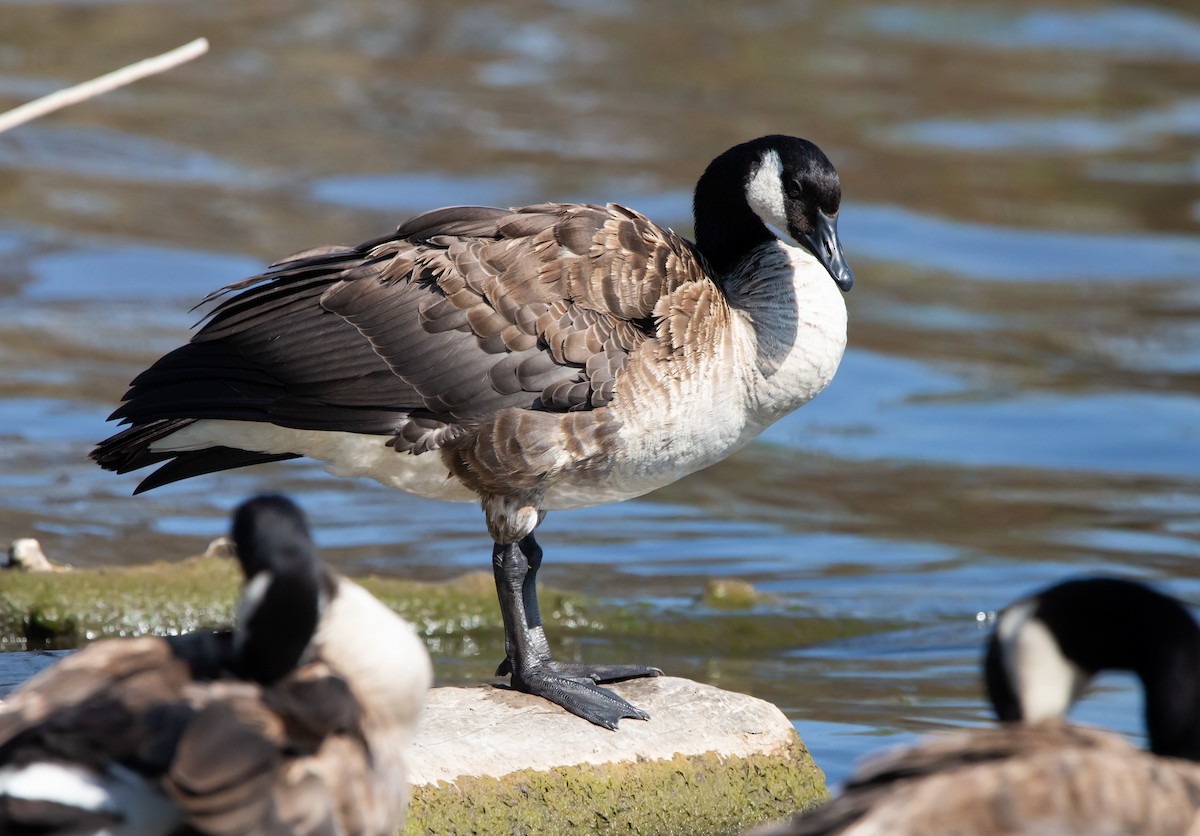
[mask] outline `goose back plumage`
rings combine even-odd
[[[342,679],[323,666],[311,665],[271,687],[230,679],[201,680],[167,640],[149,637],[103,641],[54,665],[0,706],[0,831],[15,833],[49,819],[62,822],[64,829],[100,830],[102,825],[118,833],[140,822],[148,833],[165,832],[186,822],[210,834],[232,834],[287,826],[301,833],[332,833],[336,821],[327,786],[280,779],[285,767],[304,768],[307,761],[319,762],[322,745],[344,739],[339,767],[365,778],[371,769],[369,749],[361,731],[358,704]],[[127,793],[137,803],[94,810],[89,815],[44,796],[41,802],[12,792],[7,777],[35,762],[62,771],[54,781],[62,785],[73,774],[81,787],[94,786],[97,798],[117,784],[112,765],[127,777]],[[70,796],[70,788],[61,785],[62,798]],[[373,832],[357,827],[345,832]]]
[[[140,422],[165,418],[215,418],[268,421],[296,429],[345,431],[394,435],[396,450],[418,453],[440,448],[463,434],[461,429],[510,408],[556,413],[594,410],[612,400],[616,374],[652,331],[655,305],[682,284],[706,281],[706,275],[690,245],[632,211],[614,206],[543,205],[512,211],[472,207],[446,208],[415,217],[391,236],[359,246],[303,253],[275,265],[266,274],[232,285],[210,298],[228,295],[189,345],[168,355],[136,379],[115,417]]]
[[[882,754],[863,762],[833,802],[790,821],[748,830],[744,836],[923,836],[940,833],[974,836],[1002,834],[1055,834],[1059,836],[1179,836],[1200,823],[1200,764],[1157,757],[1136,749],[1116,735],[1052,721],[927,736],[917,745]]]

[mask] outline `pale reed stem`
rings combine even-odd
[[[209,45],[205,38],[200,38],[164,54],[142,60],[89,81],[56,92],[17,107],[0,115],[0,133],[54,111],[102,94],[145,77],[163,72],[198,57],[208,51]]]

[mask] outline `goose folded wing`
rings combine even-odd
[[[150,637],[100,642],[49,667],[9,698],[0,714],[0,766],[24,764],[42,760],[68,762],[87,768],[101,768],[114,761],[142,772],[153,772],[165,764],[163,753],[169,751],[187,718],[170,710],[192,678],[189,664],[176,656],[167,642]]]
[[[510,211],[472,207],[444,209],[418,216],[400,228],[395,238],[376,245],[369,259],[378,266],[369,276],[351,275],[325,292],[321,304],[353,324],[396,375],[415,388],[427,413],[452,421],[484,418],[508,407],[560,411],[597,408],[608,403],[625,360],[655,329],[656,310],[662,298],[687,282],[710,282],[698,257],[687,242],[623,207],[545,204]]]
[[[102,783],[115,767],[152,781],[166,770],[177,742],[191,716],[191,709],[179,700],[191,677],[188,663],[175,655],[168,643],[155,637],[99,642],[45,670],[6,700],[0,714],[0,832],[96,832],[123,824],[126,811],[109,806],[93,807],[94,802],[80,803],[62,783],[65,775],[75,775],[84,786],[94,777]]]
[[[362,256],[340,251],[302,257],[299,265],[284,263],[273,270],[236,285],[245,288],[213,309],[203,328],[187,344],[165,355],[134,380],[121,405],[110,417],[139,424],[162,419],[218,419],[263,421],[300,429],[340,429],[369,433],[390,433],[404,420],[407,407],[419,406],[419,400],[366,345],[361,335],[349,323],[321,308],[320,297],[350,266],[362,267]]]
[[[347,823],[347,811],[341,810],[351,778],[367,783],[371,781],[371,755],[359,728],[359,705],[345,682],[322,665],[309,665],[277,685],[264,689],[248,683],[219,682],[200,688],[192,697],[199,709],[182,736],[164,783],[165,791],[192,824],[213,835],[251,832],[317,834],[342,832],[337,822]]]
[[[271,815],[271,792],[283,759],[283,735],[278,718],[262,707],[257,687],[244,683],[224,683],[213,687],[207,703],[200,706],[180,739],[169,769],[163,780],[164,791],[188,820],[204,832],[215,834],[245,833],[264,828]]]
[[[687,241],[622,207],[545,204],[516,210],[456,206],[416,216],[391,236],[353,248],[328,247],[302,253],[209,297],[221,300],[189,344],[167,355],[136,379],[114,417],[139,423],[161,419],[213,418],[269,422],[291,428],[395,435],[400,449],[418,453],[458,439],[456,430],[508,408],[562,411],[597,408],[608,403],[627,356],[655,330],[659,301],[685,283],[710,283],[700,258]]]

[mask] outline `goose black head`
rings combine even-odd
[[[1067,580],[1007,607],[999,616],[984,658],[984,677],[989,697],[1000,721],[1033,721],[1063,714],[1095,674],[1108,669],[1134,672],[1143,684],[1147,735],[1152,753],[1200,761],[1200,627],[1179,600],[1137,582],[1116,578],[1096,577]]]
[[[714,159],[697,185],[694,201],[697,246],[720,273],[729,272],[751,249],[778,236],[787,236],[814,256],[843,292],[851,290],[854,275],[847,264],[837,232],[837,222],[841,199],[840,179],[830,160],[814,143],[801,138],[773,134],[738,145]]]

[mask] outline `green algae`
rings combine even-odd
[[[219,558],[192,558],[179,562],[47,573],[0,573],[0,635],[6,643],[23,645],[18,649],[73,648],[95,639],[147,634],[169,635],[201,629],[215,629],[232,624],[241,578],[235,561]],[[502,637],[502,626],[490,577],[485,587],[479,576],[469,575],[449,583],[433,584],[371,577],[360,581],[374,594],[428,634],[450,634],[467,630],[493,631]],[[550,596],[557,609],[571,613],[573,607],[559,595]]]
[[[164,635],[231,625],[240,579],[236,564],[228,558],[205,557],[167,563],[49,573],[0,573],[0,649],[71,649],[94,639],[147,634]],[[622,604],[551,588],[539,588],[541,611],[548,631],[566,646],[579,639],[602,635],[609,642],[635,641],[643,647],[670,649],[704,647],[708,652],[743,655],[851,637],[882,628],[878,622],[821,618],[794,608],[780,608],[745,583],[726,580],[716,602],[703,599],[687,609],[665,609],[644,604]],[[376,577],[358,578],[361,584],[417,627],[435,654],[452,657],[503,656],[503,628],[492,577],[485,573],[472,573],[441,584]]]
[[[730,610],[748,609],[770,600],[768,596],[762,595],[751,583],[735,578],[718,578],[707,581],[699,602],[715,609]]]
[[[240,576],[231,560],[196,558],[177,563],[46,573],[7,572],[0,576],[0,635],[6,643],[25,645],[18,649],[72,648],[94,639],[147,634],[173,634],[201,629],[214,629],[232,623],[233,605],[240,586]]]
[[[693,756],[676,755],[673,759],[562,767],[549,771],[521,770],[499,778],[471,777],[414,788],[405,834],[472,834],[479,836],[522,834],[633,833],[655,836],[736,833],[749,826],[815,806],[828,797],[824,777],[797,736],[784,751],[728,759],[715,753]]]
[[[148,634],[165,635],[231,625],[234,617],[234,606],[240,587],[240,574],[233,560],[221,558],[192,558],[178,562],[48,573],[2,572],[0,581],[0,644],[22,644],[18,649],[69,649],[95,639]],[[427,636],[475,635],[488,643],[491,636],[503,647],[503,627],[492,576],[476,572],[442,584],[373,577],[355,579]],[[584,597],[556,590],[544,590],[540,593],[546,622],[567,630],[602,631],[605,625],[584,613],[590,606]]]

